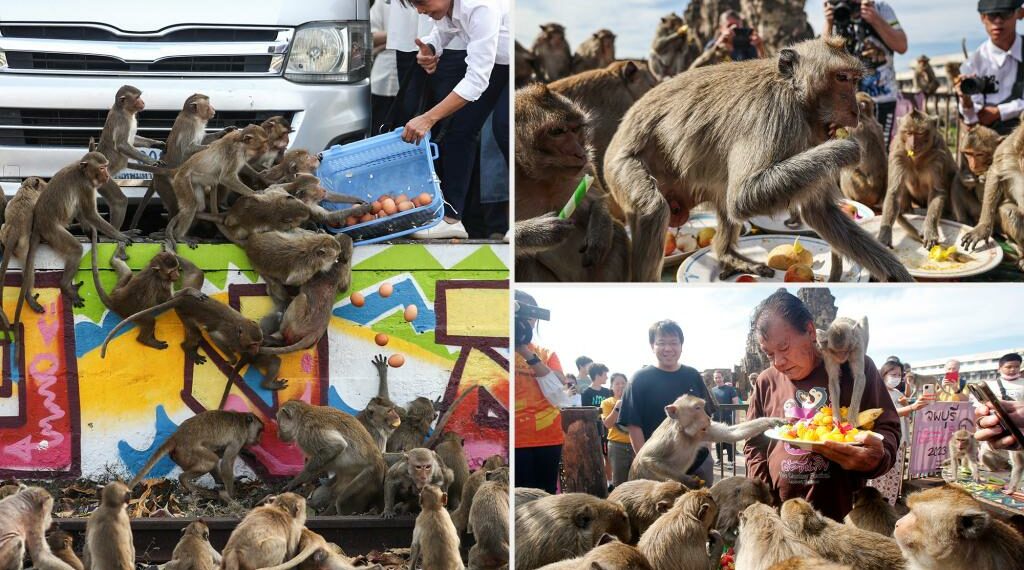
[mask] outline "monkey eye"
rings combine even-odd
[[[558,137],[564,135],[566,132],[566,130],[562,128],[558,127],[559,128],[554,128],[549,131],[549,135],[553,137]]]

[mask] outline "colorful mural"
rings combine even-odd
[[[389,370],[390,397],[400,405],[422,395],[441,402],[442,413],[468,388],[481,387],[461,401],[447,425],[463,437],[472,468],[493,453],[508,455],[508,333],[509,327],[508,246],[488,244],[398,245],[367,245],[354,250],[352,289],[336,300],[329,332],[314,348],[285,356],[280,374],[290,385],[276,394],[259,388],[259,371],[245,368],[239,378],[231,378],[231,364],[206,341],[200,347],[205,363],[194,362],[179,349],[184,330],[174,313],[165,313],[157,319],[156,336],[170,345],[165,351],[139,345],[134,327],[127,327],[109,342],[106,358],[100,357],[99,345],[120,319],[102,306],[92,281],[90,252],[86,252],[78,273],[85,306],[77,309],[64,302],[57,287],[59,263],[45,247],[40,253],[36,283],[44,314],[24,311],[18,339],[24,339],[24,362],[17,344],[3,338],[3,368],[0,380],[0,477],[96,476],[110,471],[134,473],[182,421],[203,410],[218,408],[227,390],[225,409],[257,412],[268,426],[264,436],[243,467],[261,476],[289,476],[301,470],[302,458],[297,448],[278,442],[272,419],[279,403],[296,398],[357,414],[377,391],[379,380],[370,359],[377,354],[403,354],[405,365]],[[207,272],[203,292],[257,320],[271,308],[271,300],[243,252],[233,245],[206,245],[179,252]],[[160,248],[155,244],[137,244],[128,249],[130,267],[140,269]],[[116,278],[108,263],[114,244],[99,244],[101,282],[110,291]],[[13,316],[21,274],[11,272],[3,290],[3,309]],[[166,457],[150,473],[156,477],[177,474],[174,464]],[[350,304],[349,293],[359,291],[367,300],[361,308]],[[419,314],[411,323],[403,319],[404,308],[414,304]],[[391,283],[394,292],[385,298],[377,291],[382,283]],[[383,348],[373,342],[379,332],[391,338]]]

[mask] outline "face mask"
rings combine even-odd
[[[898,387],[902,379],[898,376],[885,376],[885,384],[887,388],[894,389]]]
[[[1001,376],[1003,381],[1015,381],[1021,379],[1021,375],[1018,371],[1018,373],[1012,376],[1002,375]]]

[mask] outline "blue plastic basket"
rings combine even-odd
[[[430,204],[418,207],[383,218],[341,228],[325,227],[331,233],[347,233],[357,245],[380,242],[432,227],[442,220],[444,201],[433,163],[438,156],[438,146],[429,141],[429,134],[418,144],[410,144],[401,139],[402,127],[392,132],[340,146],[336,145],[324,151],[317,174],[323,186],[330,191],[359,197],[372,202],[385,193],[395,196],[405,194],[411,198],[425,192],[433,196]],[[346,204],[320,202],[325,209],[336,210],[352,207]]]

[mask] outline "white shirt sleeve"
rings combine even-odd
[[[435,23],[430,33],[420,40],[425,44],[433,46],[436,56],[440,57],[442,54],[444,49],[455,36],[452,32],[440,29]]]
[[[466,57],[467,71],[465,77],[457,84],[453,91],[468,102],[476,101],[484,92],[488,86],[491,72],[496,60],[501,22],[501,13],[497,6],[482,3],[473,8],[464,20],[469,38]]]

